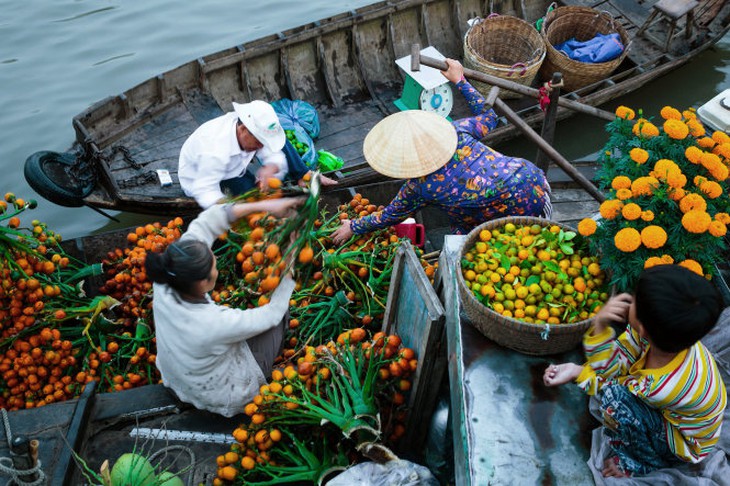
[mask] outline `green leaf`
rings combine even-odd
[[[500,261],[500,266],[508,271],[511,266],[510,259],[506,255],[502,255]]]
[[[551,260],[547,260],[549,261],[544,261],[543,264],[546,269],[551,271],[557,273],[561,272],[561,270],[557,263]]]
[[[540,281],[540,277],[539,277],[536,275],[532,275],[528,277],[525,283],[526,286],[529,286],[533,284],[541,282]]]
[[[561,243],[560,246],[561,251],[567,255],[572,255],[574,252],[572,245],[565,243]]]

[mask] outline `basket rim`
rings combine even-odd
[[[458,284],[471,301],[495,316],[505,321],[513,328],[523,328],[530,332],[542,332],[549,328],[550,333],[565,334],[588,328],[593,318],[591,317],[577,322],[553,324],[546,323],[538,324],[525,322],[515,318],[502,315],[477,300],[471,291],[466,286],[462,272],[460,270],[460,260],[467,246],[472,244],[472,240],[478,237],[479,232],[485,229],[490,229],[510,223],[518,222],[521,224],[538,224],[542,226],[549,226],[556,225],[571,231],[577,231],[569,225],[555,221],[531,216],[508,216],[506,217],[496,218],[481,224],[468,233],[466,238],[459,249],[459,271],[456,272]]]

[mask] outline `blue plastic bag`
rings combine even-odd
[[[555,45],[555,49],[564,53],[571,59],[581,62],[594,63],[608,62],[620,56],[624,49],[622,42],[618,33],[613,33],[609,34],[598,34],[593,38],[587,41],[577,41],[574,37],[562,43]]]
[[[307,151],[301,155],[302,159],[310,169],[316,169],[318,156],[317,152],[314,147],[313,139],[319,135],[320,129],[319,119],[316,109],[309,103],[299,100],[292,100],[285,98],[271,103],[279,118],[281,124],[284,129],[294,131],[297,140],[309,147]]]

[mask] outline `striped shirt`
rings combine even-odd
[[[583,342],[587,361],[575,382],[590,395],[594,395],[606,384],[619,384],[628,388],[631,393],[662,413],[666,426],[667,441],[672,452],[682,460],[694,463],[700,462],[712,449],[719,440],[724,410],[727,402],[726,389],[714,359],[702,343],[698,342],[677,354],[673,360],[662,368],[646,370],[645,365],[649,344],[631,327],[616,340],[613,328],[607,327],[601,334],[591,335],[592,329],[585,334]]]

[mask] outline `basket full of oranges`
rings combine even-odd
[[[605,288],[605,274],[601,268],[597,257],[588,255],[587,245],[573,229],[563,224],[535,217],[507,217],[493,220],[479,226],[470,232],[460,252],[460,269],[457,278],[462,307],[467,320],[486,336],[501,345],[526,354],[541,355],[560,353],[572,349],[580,343],[585,332],[590,326],[592,318],[608,298]]]

